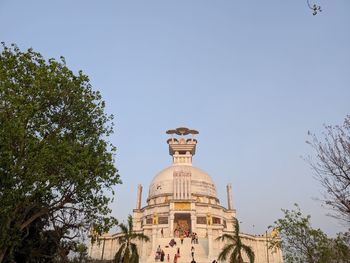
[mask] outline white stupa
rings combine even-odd
[[[194,137],[199,132],[182,127],[166,132],[172,136],[167,142],[169,146],[169,153],[172,157],[173,161],[172,165],[164,169],[152,179],[149,188],[147,203],[144,207],[141,206],[142,186],[138,184],[136,209],[133,210],[134,231],[145,234],[150,238],[150,242],[145,243],[137,241],[140,258],[140,262],[156,262],[155,256],[158,245],[165,253],[165,262],[167,262],[168,253],[171,263],[178,248],[180,248],[180,256],[177,260],[178,263],[183,262],[190,263],[192,259],[191,249],[193,245],[195,251],[194,256],[197,263],[210,262],[217,258],[225,244],[215,239],[223,234],[232,234],[234,230],[233,223],[236,212],[232,205],[232,189],[231,184],[226,185],[228,207],[220,205],[214,181],[206,172],[192,165],[192,159],[195,154],[197,141]],[[253,248],[255,255],[255,263],[283,263],[281,249],[270,250],[267,245],[270,235],[257,236],[245,234],[240,234],[243,242]],[[113,259],[119,245],[116,239],[120,234],[116,233],[112,235],[106,234],[99,238],[100,241],[89,245],[89,257],[96,259]],[[192,233],[196,233],[198,244],[193,244],[190,237]],[[172,247],[168,244],[171,239],[176,240],[176,246]],[[183,244],[179,241],[181,236],[185,238]]]

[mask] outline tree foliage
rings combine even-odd
[[[248,246],[242,243],[241,239],[239,234],[240,234],[239,222],[238,222],[237,218],[234,218],[234,232],[232,235],[228,234],[224,234],[215,239],[218,241],[228,241],[228,242],[220,253],[218,257],[218,260],[226,261],[228,259],[230,263],[243,263],[243,257],[244,253],[246,254],[248,258],[250,263],[254,263],[255,257],[255,255],[251,247]]]
[[[141,240],[147,242],[149,241],[149,238],[145,235],[141,233],[135,233],[133,230],[133,222],[132,217],[130,214],[128,217],[127,225],[120,223],[119,226],[122,232],[121,231],[121,236],[118,237],[118,241],[120,245],[120,246],[115,256],[115,263],[138,263],[139,261],[139,255],[137,249],[137,245],[131,241],[138,239],[136,240]]]
[[[39,258],[43,258],[48,262],[58,255],[64,258],[72,247],[77,236],[94,224],[97,231],[106,231],[116,220],[108,215],[110,198],[106,197],[106,191],[112,191],[112,186],[121,182],[113,161],[115,147],[106,140],[112,132],[112,117],[104,112],[105,104],[99,92],[93,91],[87,76],[80,72],[76,75],[67,68],[64,58],[59,61],[53,59],[45,60],[42,55],[29,49],[23,53],[15,44],[9,47],[2,43],[2,51],[0,55],[0,228],[0,261],[10,261],[19,254],[33,260],[25,262],[40,262]],[[50,249],[43,248],[50,245]]]
[[[71,261],[73,263],[83,263],[87,262],[88,256],[88,247],[83,243],[77,243],[74,248],[73,250],[76,255],[75,256]]]
[[[350,222],[350,116],[347,116],[344,121],[343,125],[337,126],[325,126],[324,139],[320,141],[314,134],[309,133],[312,139],[313,140],[307,142],[312,146],[316,154],[316,158],[309,158],[308,160],[315,173],[316,177],[324,188],[324,204],[332,210],[332,215],[337,218],[342,220],[349,224]]]
[[[283,218],[277,220],[274,227],[278,231],[280,239],[272,239],[270,243],[270,247],[281,246],[283,251],[284,261],[287,263],[301,262],[299,263],[345,263],[350,261],[350,253],[349,240],[347,234],[340,234],[335,238],[329,238],[322,230],[311,228],[310,215],[303,216],[298,205],[296,205],[296,210],[286,210],[282,209],[284,216]]]

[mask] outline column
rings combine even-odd
[[[188,174],[189,186],[189,199],[193,198],[192,197],[192,196],[191,193],[192,195],[191,190],[191,174]]]
[[[196,227],[196,216],[195,212],[191,212],[191,232],[197,232]]]
[[[183,199],[186,199],[186,178],[184,174],[183,176],[183,180],[182,178],[183,182],[182,185],[183,183]]]
[[[173,237],[174,235],[173,236],[174,232],[174,214],[172,211],[169,215],[170,226],[170,230],[169,237]]]
[[[180,175],[180,179],[179,177],[180,181],[179,179],[180,183],[180,199],[183,199],[183,187],[184,189],[183,184],[183,177],[181,173]]]
[[[183,193],[183,199],[186,199],[186,178],[183,174],[182,179]]]
[[[183,177],[183,184],[182,182],[183,186],[183,199],[187,199],[186,183],[186,178],[184,174]]]
[[[136,209],[140,210],[141,209],[141,205],[142,189],[142,185],[140,184],[138,184],[137,194],[137,198]]]
[[[189,190],[190,182],[188,174],[186,177],[187,187],[187,199],[190,199],[190,188]]]
[[[156,242],[157,242],[157,225],[152,225],[152,251],[155,251],[158,245]]]
[[[229,184],[227,186],[227,191],[228,205],[228,209],[231,210],[233,209],[232,202],[232,186],[233,185]]]
[[[208,258],[212,258],[213,256],[213,251],[215,255],[215,252],[213,250],[213,242],[212,227],[211,225],[207,225],[207,229],[208,243]]]

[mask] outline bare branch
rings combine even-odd
[[[322,142],[317,138],[315,134],[309,134],[312,138],[311,142],[308,142],[315,151],[315,158],[309,157],[307,160],[311,167],[315,173],[315,177],[325,189],[324,193],[323,193],[325,205],[333,211],[332,216],[342,220],[350,224],[350,116],[347,116],[342,126],[325,126],[324,138]]]

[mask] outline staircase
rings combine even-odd
[[[192,260],[191,251],[191,247],[194,246],[194,258],[197,263],[209,263],[208,256],[208,240],[205,238],[199,238],[198,244],[191,244],[191,238],[184,238],[183,244],[181,245],[180,238],[173,238],[176,242],[176,246],[170,247],[169,244],[171,238],[157,238],[156,245],[156,249],[160,244],[161,249],[164,250],[165,255],[164,262],[168,262],[167,257],[169,253],[169,263],[173,263],[174,257],[177,251],[177,248],[180,248],[180,256],[177,261],[177,263],[190,263]],[[148,263],[155,262],[161,263],[161,260],[155,261],[155,257],[156,251],[153,251],[151,255],[147,261]]]

